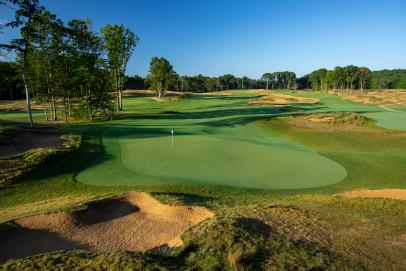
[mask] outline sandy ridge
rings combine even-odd
[[[361,197],[362,198],[385,198],[389,199],[406,200],[406,189],[382,189],[376,190],[365,189],[361,190],[358,190],[340,193],[339,195],[341,196],[353,198]]]

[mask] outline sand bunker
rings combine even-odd
[[[60,134],[56,133],[39,133],[25,132],[21,132],[13,135],[10,139],[10,144],[0,145],[0,157],[10,156],[25,152],[31,149],[38,148],[53,148],[62,147],[68,140]]]
[[[182,242],[180,238],[181,233],[192,226],[215,215],[204,207],[172,206],[162,204],[150,196],[144,193],[133,193],[126,196],[99,201],[90,204],[86,210],[73,212],[63,212],[32,216],[1,225],[0,230],[0,262],[13,258],[19,258],[40,253],[58,250],[68,250],[83,249],[95,251],[143,251],[151,249],[166,249],[181,246]]]
[[[385,90],[381,91],[374,91],[350,93],[336,93],[339,95],[343,96],[343,98],[352,101],[360,103],[369,104],[382,104],[387,105],[406,104],[406,91]]]
[[[354,198],[358,197],[367,198],[385,198],[389,199],[406,200],[406,189],[390,189],[370,190],[365,189],[363,190],[359,190],[346,192],[339,194],[342,196]]]
[[[256,105],[278,105],[299,104],[312,104],[316,103],[320,100],[316,98],[311,98],[299,97],[283,94],[276,93],[269,91],[259,90],[255,90],[251,92],[255,92],[256,94],[260,94],[261,96],[260,98],[249,102],[249,104]]]

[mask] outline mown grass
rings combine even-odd
[[[264,124],[271,132],[301,143],[314,149],[320,154],[337,162],[343,166],[347,171],[347,175],[345,179],[338,183],[324,188],[324,190],[346,190],[358,188],[402,188],[406,187],[406,171],[403,165],[406,165],[406,133],[402,132],[379,128],[372,125],[371,121],[357,122],[361,121],[356,119],[357,125],[339,123],[341,120],[330,123],[312,123],[304,118],[297,118],[287,117],[283,118],[274,119]]]
[[[349,121],[341,118],[338,123],[316,124],[322,126],[307,127],[290,117],[263,121],[259,125],[273,133],[292,139],[314,149],[319,153],[343,165],[348,173],[346,179],[334,185],[310,189],[274,190],[239,188],[209,185],[109,186],[93,186],[80,183],[75,180],[76,174],[97,159],[104,151],[101,141],[101,133],[116,122],[85,124],[59,127],[67,132],[82,135],[82,145],[77,149],[52,160],[52,164],[44,163],[22,179],[0,190],[0,222],[8,221],[16,218],[44,212],[82,208],[87,201],[134,191],[147,191],[164,203],[207,206],[216,213],[216,217],[196,226],[183,234],[184,246],[181,250],[169,255],[150,253],[96,253],[79,251],[50,253],[7,262],[1,267],[7,270],[234,270],[402,270],[406,265],[404,257],[406,253],[406,221],[404,217],[406,210],[406,202],[386,199],[352,199],[333,195],[340,191],[358,188],[370,188],[405,187],[404,156],[404,136],[399,132],[375,128],[369,121],[357,121],[351,130],[340,129],[340,125]],[[211,106],[205,99],[192,105],[185,101],[171,102],[163,108],[149,109],[151,104],[135,99],[131,106],[137,109],[124,118],[136,118],[152,111],[152,117],[164,110],[188,111],[202,103]],[[228,106],[234,100],[225,100],[223,105]]]

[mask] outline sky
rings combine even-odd
[[[122,24],[132,30],[141,39],[127,66],[127,74],[132,75],[137,74],[143,76],[147,74],[151,57],[156,56],[167,58],[174,67],[175,71],[182,75],[193,75],[202,74],[210,76],[217,76],[227,73],[254,78],[259,78],[263,73],[288,70],[301,76],[321,67],[331,69],[338,65],[351,65],[366,66],[373,70],[401,68],[406,68],[406,0],[278,0],[95,0],[42,0],[41,3],[65,22],[75,18],[88,18],[92,20],[94,31],[99,32],[101,27],[106,24]],[[0,24],[12,19],[13,11],[5,7],[0,7]],[[4,30],[0,37],[0,44],[18,35],[17,30]]]

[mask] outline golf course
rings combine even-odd
[[[376,106],[355,104],[329,94],[318,94],[300,95],[318,98],[319,102],[312,104],[298,104],[286,106],[254,106],[249,104],[250,100],[259,98],[255,93],[247,91],[237,91],[233,96],[211,95],[196,95],[180,101],[165,103],[156,102],[150,98],[138,98],[130,97],[124,101],[129,114],[136,114],[138,108],[154,108],[154,111],[144,112],[145,116],[133,119],[129,118],[103,131],[102,138],[104,153],[87,168],[77,174],[76,179],[80,182],[91,185],[165,185],[188,184],[208,184],[254,188],[277,189],[296,189],[318,187],[335,184],[351,176],[342,164],[318,152],[320,146],[312,146],[290,138],[272,130],[273,125],[263,121],[294,114],[319,114],[335,112],[355,112],[373,120],[378,126],[406,131],[406,117],[405,113],[389,112]],[[361,151],[368,143],[363,146],[347,146],[349,152]],[[406,161],[401,148],[398,160],[399,166]],[[399,181],[405,181],[402,175]],[[173,138],[170,131],[174,131]]]
[[[177,259],[177,266],[190,266],[191,255],[181,256],[175,248],[199,243],[198,247],[212,246],[221,250],[222,241],[202,241],[199,236],[208,230],[214,238],[222,230],[227,236],[237,234],[239,219],[250,217],[290,228],[292,215],[298,216],[294,232],[305,227],[313,234],[325,226],[320,237],[310,237],[319,245],[334,250],[317,256],[303,247],[277,249],[294,256],[293,266],[304,266],[298,262],[304,259],[296,253],[305,253],[310,259],[306,266],[314,266],[320,260],[322,265],[334,259],[337,267],[349,266],[367,268],[383,267],[390,263],[380,259],[379,263],[353,254],[348,263],[334,252],[347,253],[354,249],[340,229],[344,227],[355,227],[359,215],[366,217],[362,227],[379,226],[385,231],[375,230],[376,238],[364,236],[357,230],[351,234],[352,238],[361,238],[366,255],[373,252],[367,247],[384,233],[385,238],[401,239],[406,225],[397,214],[403,210],[406,184],[406,114],[399,110],[395,112],[374,104],[357,103],[331,93],[283,90],[272,91],[254,90],[237,90],[215,94],[169,93],[168,98],[157,100],[151,92],[129,92],[124,99],[125,112],[112,121],[58,125],[58,129],[40,125],[35,134],[29,135],[38,153],[48,146],[37,137],[42,135],[53,141],[53,149],[64,146],[49,167],[49,162],[41,162],[31,174],[18,177],[18,181],[4,182],[0,191],[1,221],[6,222],[1,234],[7,241],[0,245],[9,252],[1,256],[4,261],[56,250],[73,250],[74,255],[66,252],[41,256],[36,260],[41,267],[53,259],[74,261],[74,265],[82,262],[84,254],[74,254],[76,250],[89,249],[98,253],[127,250],[156,252],[163,242],[171,245],[173,252],[165,251]],[[12,113],[2,111],[0,117],[10,129],[7,133],[18,133],[23,137],[27,128],[14,126],[24,116],[18,111]],[[406,247],[389,245],[381,256],[403,265],[400,256]],[[193,265],[207,266],[231,264],[221,254],[211,263],[205,263],[205,256],[199,252],[193,259]],[[242,237],[251,249],[275,250],[264,243],[271,236],[256,241],[253,234]],[[67,240],[82,240],[76,246],[32,230],[55,233]],[[118,253],[113,257],[144,263],[146,256],[132,256]],[[140,194],[131,194],[123,199],[110,198],[135,191],[148,193],[169,207]],[[204,206],[209,209],[190,210],[188,215],[175,205]],[[288,232],[281,235],[278,246],[286,246],[294,233]],[[22,240],[34,237],[40,243],[34,248]],[[117,237],[120,232],[132,240],[137,240],[136,246]],[[65,135],[65,141],[57,141],[51,130]],[[28,145],[12,159],[24,158]],[[100,236],[123,241],[107,244]],[[9,261],[10,266],[29,263],[21,260]],[[20,171],[26,171],[31,162],[28,158]],[[222,229],[223,220],[235,226]],[[333,238],[327,246],[320,238]],[[195,223],[201,223],[192,231],[187,229]],[[336,219],[347,219],[345,223],[336,224]],[[64,210],[73,210],[66,219]],[[316,223],[308,220],[316,218],[322,220]],[[186,230],[180,242],[178,235]],[[11,230],[8,221],[13,221],[14,225]],[[278,206],[268,210],[268,204]],[[14,143],[16,147],[20,144],[17,138]],[[388,235],[388,226],[394,230]],[[159,239],[150,237],[159,233]],[[337,205],[346,207],[338,210]]]
[[[406,1],[352,1],[348,0],[308,1],[223,0],[219,1],[153,0],[98,1],[94,0],[0,0],[0,271],[122,271],[317,271],[406,271],[406,88],[405,19]]]

